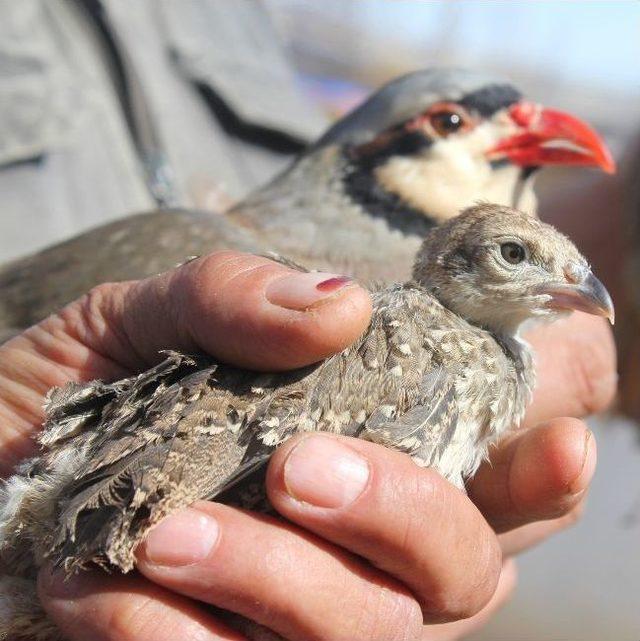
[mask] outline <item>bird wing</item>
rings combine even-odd
[[[398,286],[374,295],[378,308],[372,321],[372,328],[359,349],[366,372],[379,371],[381,379],[375,384],[383,393],[378,399],[378,406],[371,410],[359,436],[366,439],[409,454],[421,465],[436,465],[453,437],[457,422],[459,411],[456,385],[463,365],[462,359],[449,358],[447,354],[448,344],[454,345],[460,329],[445,312],[441,306],[422,290]],[[367,379],[360,374],[363,383],[356,387],[361,389]]]
[[[205,255],[215,250],[232,248],[252,252],[267,249],[249,227],[238,225],[224,215],[196,211],[176,210],[160,210],[124,218],[91,230],[69,240],[47,248],[34,254],[0,266],[0,335],[23,329],[39,321],[85,293],[98,284],[143,278],[174,268],[192,256]]]
[[[55,524],[48,545],[50,557],[67,568],[108,561],[125,569],[130,569],[135,546],[150,527],[170,511],[223,489],[242,461],[245,448],[239,441],[239,434],[245,418],[235,390],[242,391],[247,375],[235,370],[219,371],[218,365],[205,356],[191,357],[171,353],[164,362],[139,376],[110,385],[98,384],[93,391],[74,387],[55,393],[49,401],[49,421],[41,440],[48,449],[49,468],[42,472],[51,474],[61,451],[74,451],[76,460],[75,473],[57,488]]]
[[[37,472],[50,475],[61,451],[75,451],[74,473],[55,484],[56,504],[52,531],[47,545],[49,557],[69,570],[92,562],[115,565],[126,571],[133,566],[133,552],[150,527],[170,512],[202,498],[216,497],[233,487],[263,465],[277,445],[290,436],[295,429],[302,399],[301,382],[314,366],[286,374],[257,374],[219,365],[206,356],[190,357],[170,352],[164,362],[142,374],[110,385],[97,383],[90,387],[70,386],[52,394],[48,406],[49,421],[41,440],[48,450],[49,467]]]
[[[408,454],[422,466],[435,465],[453,438],[458,418],[458,407],[455,389],[455,377],[443,367],[439,367],[426,373],[420,383],[417,400],[409,409],[403,412],[397,412],[393,406],[385,405],[379,407],[369,416],[359,437]]]

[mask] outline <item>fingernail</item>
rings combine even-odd
[[[86,581],[82,573],[78,573],[67,577],[61,569],[56,569],[51,566],[43,568],[39,574],[38,581],[41,588],[50,597],[62,599],[71,599],[80,594]]]
[[[353,283],[350,278],[334,274],[317,272],[309,273],[295,273],[281,278],[270,283],[266,290],[267,300],[273,304],[283,308],[301,311],[309,308],[321,301],[335,295],[336,292]]]
[[[145,559],[155,565],[174,567],[192,565],[206,558],[211,552],[219,536],[219,528],[215,519],[204,513],[194,509],[188,508],[166,518],[151,530],[144,544],[143,551]]]
[[[284,478],[287,491],[293,498],[319,507],[334,508],[346,506],[355,500],[363,491],[367,485],[370,472],[368,462],[348,446],[331,437],[319,435],[313,435],[305,438],[290,452],[284,466]]]
[[[587,430],[585,437],[583,459],[581,469],[577,477],[570,483],[569,490],[571,495],[575,496],[584,492],[587,488],[594,475],[597,459],[596,452],[595,439],[591,431]]]

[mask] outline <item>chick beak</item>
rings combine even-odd
[[[518,166],[530,167],[549,165],[574,165],[598,167],[607,173],[615,173],[615,162],[601,137],[583,121],[565,112],[545,108],[530,102],[522,101],[509,108],[509,115],[513,121],[522,131],[501,141],[487,153],[490,158],[505,157]]]
[[[615,318],[615,312],[613,302],[609,293],[600,280],[594,276],[591,271],[587,271],[580,283],[550,283],[543,286],[539,289],[538,293],[550,296],[547,306],[553,309],[571,311],[575,310],[607,318],[613,326]]]

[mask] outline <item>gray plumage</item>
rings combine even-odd
[[[418,255],[411,281],[374,292],[374,310],[369,328],[350,348],[318,364],[292,372],[273,374],[248,372],[219,363],[207,356],[170,353],[159,365],[141,375],[113,383],[72,384],[49,393],[41,455],[24,463],[6,485],[0,505],[0,554],[4,573],[15,579],[31,578],[46,558],[70,572],[95,563],[127,571],[133,568],[135,547],[159,518],[200,498],[217,499],[235,489],[235,499],[246,505],[261,496],[242,480],[264,465],[276,447],[298,431],[323,431],[360,437],[409,454],[417,464],[432,466],[461,488],[486,455],[490,445],[522,418],[535,380],[530,349],[517,335],[521,323],[530,318],[555,318],[561,310],[577,308],[604,315],[613,313],[610,299],[572,243],[548,225],[522,213],[494,205],[480,205],[429,233]],[[10,597],[5,596],[5,609],[10,610]]]
[[[0,338],[30,326],[101,283],[141,278],[172,268],[190,255],[203,255],[218,249],[235,249],[260,253],[274,250],[312,268],[355,275],[362,280],[391,282],[410,277],[412,260],[426,231],[481,199],[535,211],[535,199],[532,188],[532,166],[523,167],[492,151],[495,145],[527,130],[510,116],[509,109],[520,101],[522,95],[504,80],[475,72],[452,69],[437,69],[412,73],[387,84],[362,105],[335,125],[281,175],[226,212],[217,214],[182,210],[161,210],[119,220],[37,253],[0,267]],[[438,130],[428,109],[441,103],[459,114],[460,130]]]

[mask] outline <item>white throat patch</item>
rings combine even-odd
[[[440,221],[456,216],[462,209],[481,201],[488,201],[507,206],[516,206],[520,209],[532,212],[536,211],[536,201],[530,180],[525,184],[517,203],[512,203],[518,188],[522,169],[509,163],[501,167],[493,167],[485,156],[485,152],[496,144],[505,135],[505,131],[492,122],[484,122],[471,132],[436,141],[420,157],[409,157],[395,156],[375,170],[376,178],[386,190],[399,196],[409,205],[432,216]]]

